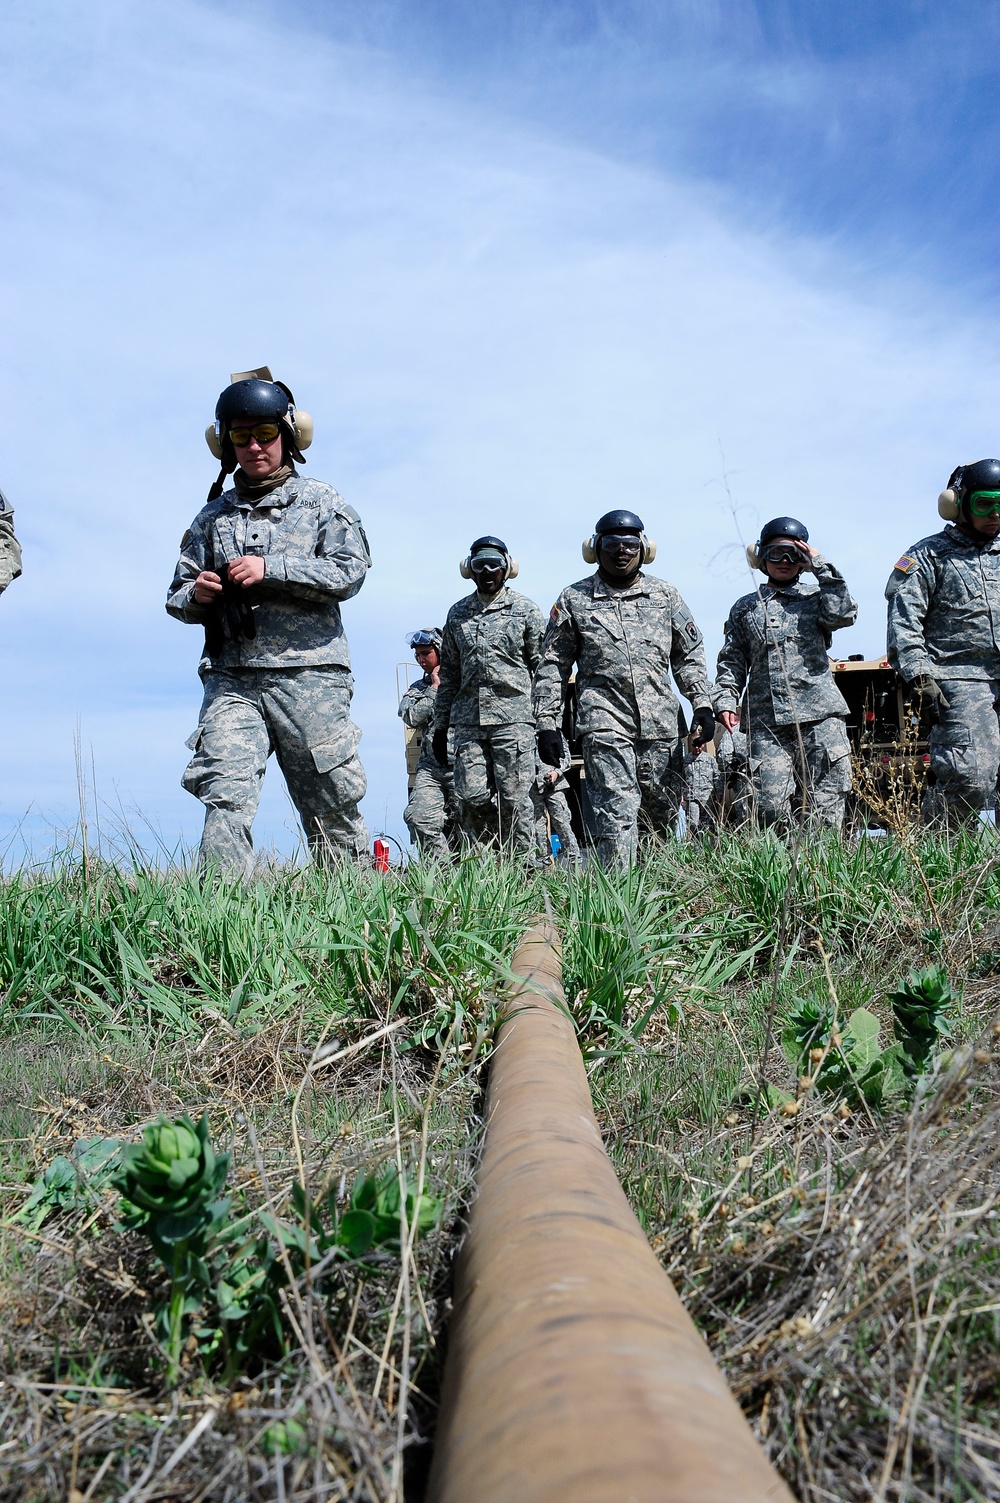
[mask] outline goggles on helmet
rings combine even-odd
[[[228,430],[228,436],[235,447],[244,447],[248,445],[252,437],[262,446],[268,445],[280,436],[282,430],[280,425],[275,422],[264,421],[249,425],[231,425]]]
[[[411,634],[408,639],[408,646],[412,649],[420,647],[437,647],[439,640],[437,634],[429,630],[421,629]]]
[[[974,516],[984,518],[1000,512],[1000,491],[994,490],[982,490],[972,492],[968,499],[969,512]]]
[[[469,566],[473,574],[507,569],[507,561],[498,551],[483,551],[474,556],[471,560]]]
[[[767,546],[761,552],[762,561],[776,564],[789,563],[802,564],[803,556],[801,550],[784,543]]]
[[[608,532],[600,535],[597,541],[600,548],[608,547],[618,549],[623,549],[629,552],[637,553],[641,550],[642,544],[641,539],[634,533]]]

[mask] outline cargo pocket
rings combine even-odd
[[[846,794],[852,790],[853,783],[852,768],[850,756],[846,755],[831,763],[828,778],[824,779],[832,792]]]
[[[954,724],[933,727],[930,736],[929,752],[930,769],[936,781],[945,784],[959,783],[964,786],[975,786],[978,780],[978,761],[969,726]]]
[[[358,803],[364,795],[367,787],[366,775],[357,754],[362,732],[350,722],[336,739],[310,748],[310,754],[317,774],[326,779],[334,790],[337,803],[341,806]]]
[[[199,724],[195,731],[187,738],[184,744],[193,754],[192,758],[182,775],[181,786],[190,793],[197,795],[204,773],[203,759],[199,755],[204,735],[204,724]]]

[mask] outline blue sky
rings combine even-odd
[[[2,2],[3,150],[0,154],[3,395],[10,418],[0,469],[25,548],[25,575],[0,600],[4,711],[0,828],[38,853],[75,817],[77,733],[105,827],[123,819],[168,850],[197,839],[201,807],[178,787],[198,709],[198,633],[166,618],[162,604],[180,538],[216,473],[201,434],[230,370],[268,362],[317,419],[307,471],[335,484],[362,514],[377,562],[360,596],[346,606],[372,826],[400,834],[404,778],[394,679],[406,631],[440,619],[464,589],[456,564],[473,535],[499,530],[522,559],[520,586],[546,610],[560,587],[584,573],[579,540],[608,505],[633,505],[660,545],[655,571],[679,584],[716,653],[728,605],[749,586],[739,547],[769,515],[792,511],[847,574],[862,607],[858,626],[838,639],[840,651],[882,651],[884,577],[903,547],[936,527],[935,495],[955,462],[997,453],[996,97],[992,82],[999,13],[988,5],[500,4],[245,4],[117,0]],[[294,819],[273,766],[257,827],[262,843],[295,849]]]

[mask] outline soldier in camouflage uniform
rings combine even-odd
[[[207,503],[184,536],[166,610],[180,620],[205,627],[206,649],[199,667],[205,690],[198,728],[188,743],[194,754],[181,782],[206,808],[200,865],[249,873],[254,863],[251,830],[269,754],[275,751],[315,859],[326,861],[340,852],[356,858],[368,851],[368,833],[358,807],[367,783],[357,752],[360,733],[349,717],[353,682],[339,604],[359,592],[371,564],[368,544],[356,512],[327,484],[299,476],[293,465],[312,438],[312,419],[295,409],[291,393],[265,370],[234,381],[219,397],[215,427],[205,435],[223,467]],[[237,466],[233,489],[223,491],[224,478]]]
[[[572,765],[572,758],[566,738],[561,736],[561,754],[558,764],[549,767],[536,757],[535,779],[532,788],[532,795],[538,847],[546,861],[551,860],[551,835],[555,835],[559,843],[559,861],[576,868],[580,863],[580,849],[572,824],[572,817],[568,801],[569,783],[565,775]]]
[[[746,732],[724,729],[716,744],[716,757],[718,768],[715,792],[719,823],[729,829],[740,829],[747,825],[753,815],[753,797],[749,763],[749,746]]]
[[[551,612],[534,689],[540,759],[556,766],[567,686],[576,662],[577,733],[581,740],[595,854],[603,865],[635,861],[640,808],[658,833],[674,832],[683,785],[680,706],[668,683],[670,671],[694,707],[694,723],[702,741],[711,739],[714,729],[702,636],[675,587],[643,572],[640,566],[656,554],[636,514],[616,509],[602,517],[584,548],[584,560],[600,565],[596,573],[564,589]]]
[[[450,767],[439,764],[433,754],[430,731],[439,681],[441,634],[440,628],[429,628],[414,633],[409,640],[417,662],[424,671],[422,678],[408,688],[400,702],[398,713],[406,726],[421,733],[421,744],[413,783],[404,817],[411,839],[421,854],[445,859],[450,855],[446,831],[451,822],[453,795],[453,779]]]
[[[21,575],[21,549],[14,533],[13,522],[14,512],[5,496],[0,491],[0,594],[15,579]]]
[[[1000,461],[988,459],[957,468],[939,499],[939,513],[955,523],[919,541],[899,559],[887,583],[889,659],[903,679],[920,694],[926,714],[935,721],[930,732],[930,777],[921,806],[924,820],[972,824],[995,797],[1000,755]]]
[[[687,835],[691,836],[708,834],[716,829],[718,821],[719,787],[721,780],[721,771],[716,758],[701,741],[689,736],[684,758],[684,805]]]
[[[434,714],[433,752],[443,767],[447,761],[447,733],[450,726],[454,740],[454,789],[463,836],[474,845],[487,845],[499,839],[502,848],[530,856],[536,849],[531,791],[535,767],[534,723],[531,708],[531,678],[537,666],[544,620],[536,604],[508,587],[507,580],[515,576],[518,568],[501,539],[490,536],[475,540],[461,566],[463,577],[476,579],[476,589],[449,609],[442,640],[440,678]],[[492,817],[494,792],[497,800],[497,824]]]
[[[841,829],[851,780],[850,751],[845,724],[848,708],[835,683],[828,656],[833,631],[853,624],[858,609],[839,571],[808,544],[808,530],[796,519],[782,516],[764,525],[758,542],[747,552],[752,564],[766,574],[768,582],[735,603],[726,622],[724,645],[719,655],[715,686],[715,710],[727,730],[735,733],[740,723],[739,703],[746,686],[750,761],[757,815],[763,825],[788,829],[795,795],[800,817],[822,826]]]

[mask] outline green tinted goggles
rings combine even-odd
[[[975,491],[968,497],[968,504],[971,515],[982,518],[1000,512],[1000,491]]]

